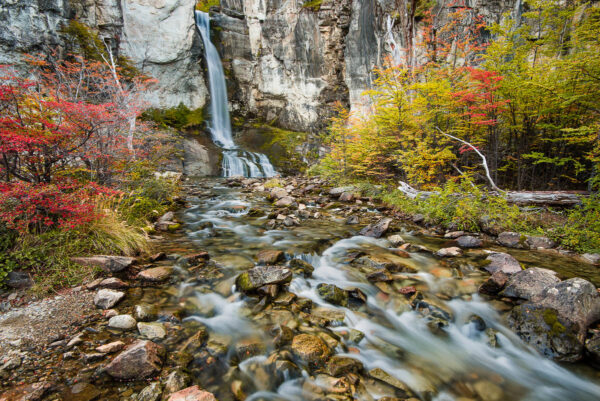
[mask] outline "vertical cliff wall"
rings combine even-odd
[[[207,94],[201,67],[201,47],[195,28],[193,13],[196,0],[3,0],[0,6],[0,49],[0,64],[19,63],[21,53],[33,53],[49,49],[63,50],[67,47],[60,29],[67,25],[70,19],[75,19],[91,27],[114,51],[129,58],[142,71],[156,78],[158,82],[147,95],[148,102],[154,107],[173,107],[182,102],[193,109],[204,105]]]

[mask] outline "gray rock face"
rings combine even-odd
[[[525,341],[533,346],[546,356],[559,361],[574,362],[581,358],[588,326],[600,318],[600,297],[594,285],[587,281],[579,278],[575,278],[560,282],[544,289],[540,295],[536,296],[533,300],[513,308],[508,320],[510,327]]]
[[[521,267],[518,261],[513,257],[507,253],[503,253],[497,252],[489,255],[486,259],[487,265],[484,266],[485,270],[491,273],[494,273],[499,271],[509,275],[522,271]]]
[[[367,236],[368,237],[379,238],[387,232],[392,221],[392,218],[383,218],[375,224],[371,224],[362,229],[359,233],[359,235]]]
[[[530,300],[542,293],[543,290],[548,287],[560,282],[560,280],[556,276],[556,272],[551,270],[534,267],[513,274],[510,277],[503,291],[499,295],[515,298]]]
[[[66,42],[59,29],[68,24],[69,19],[75,19],[89,26],[110,43],[117,54],[126,56],[142,71],[159,81],[145,93],[145,100],[154,107],[175,107],[181,102],[194,109],[204,105],[207,91],[202,72],[198,65],[201,58],[201,49],[195,27],[193,12],[196,0],[132,0],[125,2],[113,0],[55,0],[43,1],[13,0],[0,3],[0,20],[10,22],[0,25],[0,64],[11,63],[21,63],[21,53],[34,53],[46,48],[65,48]]]
[[[94,303],[98,308],[105,309],[109,309],[113,307],[125,297],[125,293],[108,289],[100,289],[96,294],[94,298]]]
[[[150,341],[140,341],[134,343],[112,360],[105,368],[106,373],[114,378],[122,380],[140,380],[159,373],[162,367],[162,360],[165,355],[165,348]]]

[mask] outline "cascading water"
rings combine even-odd
[[[203,40],[208,70],[209,85],[211,101],[211,117],[210,128],[212,136],[214,142],[223,149],[223,161],[222,168],[223,176],[270,177],[276,174],[274,168],[266,155],[258,153],[245,151],[238,149],[233,139],[230,118],[228,109],[227,92],[224,73],[220,57],[216,48],[210,39],[210,17],[207,12],[195,11],[195,19],[197,28]]]

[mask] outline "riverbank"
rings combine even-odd
[[[520,286],[513,278],[525,267],[563,268],[545,279],[543,291],[592,267],[556,253],[505,248],[472,234],[446,239],[398,217],[395,211],[365,196],[349,198],[320,179],[291,177],[276,182],[254,179],[209,179],[185,181],[185,207],[172,217],[181,226],[161,234],[154,258],[139,258],[130,266],[70,291],[88,305],[82,310],[87,320],[64,322],[72,328],[58,339],[40,335],[35,343],[21,344],[6,342],[1,354],[18,356],[2,363],[4,398],[19,400],[24,391],[31,399],[106,400],[176,400],[172,394],[182,390],[198,394],[192,400],[216,398],[220,400],[295,399],[454,399],[489,400],[514,399],[596,399],[600,391],[598,373],[588,366],[593,362],[590,341],[598,328],[590,323],[576,364],[566,369],[535,352],[508,328],[513,310],[531,305],[532,301],[492,293]],[[558,336],[576,328],[563,324],[561,309],[553,318],[546,313],[533,323],[551,324]],[[497,262],[488,260],[492,255],[511,255],[518,261],[502,256],[501,264],[509,286],[487,271]],[[47,320],[63,311],[48,301],[48,307],[17,308],[19,313],[48,310]],[[574,294],[590,297],[587,305],[596,305],[598,294]],[[11,326],[4,314],[0,319],[0,329]],[[457,245],[469,240],[471,247]],[[52,332],[51,326],[37,330]],[[586,290],[588,284],[574,283]]]

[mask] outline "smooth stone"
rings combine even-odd
[[[125,293],[108,289],[100,289],[96,294],[94,298],[94,303],[96,307],[103,309],[110,309],[118,303],[125,297]]]
[[[209,392],[200,389],[199,386],[192,386],[174,393],[169,396],[168,401],[218,401],[213,394]]]
[[[484,267],[484,269],[491,273],[494,273],[499,271],[509,275],[519,272],[523,270],[519,262],[512,256],[510,254],[498,252],[494,252],[487,257],[485,261],[487,263]]]
[[[163,266],[152,268],[144,270],[137,274],[137,278],[144,281],[155,282],[161,282],[166,280],[172,275],[173,271],[173,267]]]
[[[462,255],[463,251],[458,247],[449,247],[447,248],[443,248],[434,253],[436,254],[435,255],[439,257],[457,257]]]
[[[165,338],[167,333],[165,327],[163,323],[154,322],[150,323],[144,322],[140,322],[136,325],[141,336],[146,338],[150,340],[157,339],[161,339]]]
[[[136,320],[130,315],[118,315],[110,318],[108,322],[108,327],[114,329],[124,330],[128,330],[133,329],[136,325]]]
[[[102,353],[112,353],[117,352],[123,349],[125,345],[124,342],[120,341],[116,341],[96,347],[96,351]]]
[[[272,265],[276,264],[285,260],[285,256],[283,251],[277,250],[263,250],[258,253],[256,257],[259,264]]]

